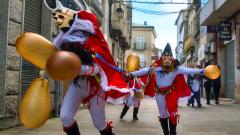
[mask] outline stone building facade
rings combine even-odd
[[[39,76],[39,69],[20,57],[16,51],[15,44],[18,35],[23,32],[33,32],[41,35],[51,41],[55,38],[58,32],[50,11],[46,7],[43,0],[2,0],[0,6],[0,77],[0,129],[12,127],[21,124],[18,113],[19,105],[26,90],[31,83],[31,81]],[[117,60],[120,56],[119,52],[122,52],[121,56],[124,56],[124,51],[130,44],[131,33],[129,28],[128,31],[122,24],[119,28],[120,23],[128,24],[130,29],[131,21],[131,13],[126,7],[122,18],[120,18],[120,22],[113,25],[109,22],[119,18],[111,18],[109,16],[111,15],[115,17],[116,10],[120,6],[107,0],[85,0],[92,12],[96,14],[101,24],[101,29],[109,45],[111,51],[115,50],[114,57],[116,54],[115,60]],[[47,76],[51,91],[50,91],[52,102],[52,111],[51,116],[58,116],[64,94],[64,84],[53,80]],[[72,6],[72,1],[66,0],[59,0],[67,6]],[[121,32],[116,39],[115,30],[117,30]],[[120,50],[116,46],[112,46],[115,42],[119,43]],[[112,4],[116,6],[109,6]],[[78,8],[77,6],[72,8]]]
[[[140,58],[140,66],[143,67],[151,65],[153,60],[158,58],[158,55],[161,55],[161,50],[155,48],[155,40],[157,36],[156,33],[155,29],[153,26],[147,25],[147,22],[144,22],[144,24],[138,24],[134,23],[132,27],[132,41],[131,48],[125,52],[125,66],[126,64],[127,56],[132,53],[137,53]],[[158,50],[157,52],[155,51]]]

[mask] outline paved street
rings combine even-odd
[[[234,104],[228,101],[221,100],[220,105],[213,104],[207,107],[204,100],[202,100],[203,106],[202,108],[197,108],[187,107],[182,100],[180,107],[180,123],[177,129],[179,135],[240,135],[240,105]],[[151,99],[144,99],[142,103],[141,109],[139,113],[140,121],[132,121],[132,109],[128,112],[124,120],[119,120],[119,115],[123,106],[115,106],[109,105],[106,107],[107,113],[107,118],[113,120],[114,132],[118,135],[162,135],[162,131],[159,123],[157,117],[158,114],[157,111],[155,100]],[[42,127],[38,129],[28,130],[22,126],[10,129],[0,131],[0,135],[65,135],[62,131],[61,124],[58,118],[54,118],[47,121],[47,123]],[[82,135],[99,135],[98,131],[93,127],[88,110],[83,110],[78,113],[76,117],[78,121]]]

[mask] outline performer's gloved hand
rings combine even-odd
[[[200,75],[205,75],[205,71],[207,70],[203,69],[200,73]]]

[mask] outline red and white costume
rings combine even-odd
[[[66,33],[62,32],[58,35],[54,41],[55,47],[61,48],[62,43],[71,43],[80,44],[84,49],[89,50],[93,55],[97,54],[101,56],[104,60],[97,58],[97,57],[93,59],[94,63],[92,66],[87,65],[83,65],[81,73],[79,75],[81,76],[78,80],[79,87],[78,87],[72,83],[69,88],[65,96],[61,110],[60,116],[64,127],[70,127],[74,122],[74,117],[80,104],[82,103],[86,103],[89,105],[89,109],[93,122],[94,126],[100,131],[104,130],[107,126],[104,109],[106,99],[118,101],[117,100],[123,99],[123,98],[129,91],[128,86],[120,72],[108,65],[116,66],[116,65],[111,55],[107,44],[102,33],[100,31],[98,22],[96,16],[92,13],[85,11],[78,12],[70,29]]]
[[[178,113],[177,109],[178,105],[178,98],[186,96],[190,96],[191,93],[184,79],[183,73],[184,74],[196,74],[200,73],[204,71],[204,69],[197,69],[185,68],[180,66],[178,67],[173,72],[165,73],[157,61],[153,66],[144,68],[130,73],[133,76],[141,76],[146,75],[152,72],[154,73],[152,77],[147,79],[151,79],[151,80],[148,86],[146,86],[145,91],[148,92],[148,95],[155,96],[159,110],[160,118],[167,118],[169,117],[172,122],[172,123],[177,124]]]

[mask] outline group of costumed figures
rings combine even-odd
[[[80,135],[80,133],[77,122],[74,118],[76,114],[80,104],[87,104],[94,125],[99,131],[101,135],[114,135],[112,129],[111,122],[106,120],[105,109],[105,105],[106,101],[114,101],[118,102],[128,97],[120,115],[120,119],[124,119],[123,118],[131,106],[134,106],[133,113],[133,119],[138,120],[138,112],[141,99],[137,94],[142,93],[146,96],[155,97],[157,103],[159,114],[158,119],[161,124],[164,134],[165,135],[176,135],[176,127],[179,119],[178,108],[178,99],[182,97],[189,96],[191,93],[184,79],[184,74],[205,74],[205,69],[186,68],[179,65],[179,63],[174,60],[170,44],[167,44],[162,54],[162,56],[151,65],[131,72],[126,72],[118,68],[117,68],[100,28],[98,21],[95,15],[89,11],[82,10],[77,12],[67,8],[63,7],[59,1],[52,0],[45,0],[47,7],[52,11],[53,15],[57,22],[57,26],[61,31],[55,39],[53,43],[58,50],[72,52],[78,56],[82,63],[80,72],[72,81],[65,95],[60,112],[60,117],[63,127],[64,132],[68,135]]]

